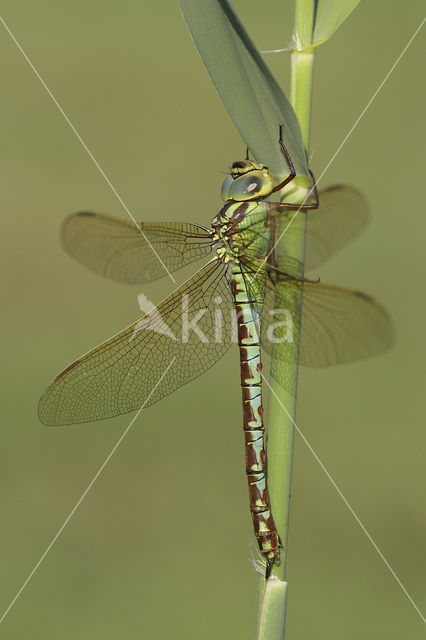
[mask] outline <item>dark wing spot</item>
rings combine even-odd
[[[68,366],[56,376],[53,382],[57,381],[60,379],[67,373],[78,365],[81,361],[82,360],[78,359],[72,363]]]
[[[361,298],[366,300],[370,302],[374,302],[374,299],[370,296],[367,294],[366,294],[363,292],[357,290],[353,292],[355,293],[354,294]]]

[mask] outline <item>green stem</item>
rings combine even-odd
[[[268,472],[268,486],[274,520],[282,542],[281,564],[273,567],[271,577],[266,581],[262,578],[258,623],[258,640],[279,640],[284,638],[285,628],[287,591],[286,572],[293,451],[294,425],[298,371],[298,363],[283,365],[278,357],[278,347],[276,344],[271,361],[270,381],[271,389],[267,424],[268,438],[267,454]],[[315,0],[296,0],[293,38],[294,48],[291,53],[291,79],[290,100],[299,120],[306,152],[308,154],[311,113],[311,104],[314,50],[311,46],[315,11]],[[278,255],[285,253],[298,259],[303,266],[304,259],[304,237],[305,215],[301,212],[291,225],[298,228],[298,233],[287,232],[281,241]],[[301,203],[306,194],[306,190],[295,191],[295,201]],[[296,305],[301,303],[301,298],[294,301]]]
[[[314,50],[302,51],[293,50],[291,53],[291,72],[290,101],[298,117],[306,152],[308,153],[309,147],[311,112],[311,103],[314,55]]]
[[[316,8],[315,10],[316,0],[295,0],[294,26],[293,31],[293,51],[302,51],[308,49],[312,46],[314,24]]]

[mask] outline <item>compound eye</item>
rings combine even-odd
[[[232,189],[232,192],[236,191],[243,196],[254,197],[261,191],[263,184],[262,179],[258,176],[248,174],[247,176],[243,176],[238,179],[238,184],[234,183],[234,189]]]
[[[252,171],[234,180],[232,185],[230,194],[232,199],[238,201],[246,201],[267,196],[273,191],[274,185],[271,177],[260,171]]]
[[[234,181],[234,178],[230,175],[228,175],[222,184],[221,193],[222,200],[226,202],[226,201],[231,199],[231,188]]]

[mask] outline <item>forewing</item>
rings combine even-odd
[[[215,260],[208,264],[160,304],[149,314],[72,363],[53,380],[41,398],[39,406],[39,417],[44,424],[59,425],[86,422],[123,414],[152,404],[202,374],[222,357],[231,344],[233,302],[226,275],[226,267]],[[198,334],[191,329],[191,323],[198,314]]]
[[[209,254],[212,247],[212,240],[205,229],[194,224],[181,222],[139,223],[90,212],[80,212],[69,216],[64,222],[61,232],[62,245],[71,256],[97,274],[119,282],[134,284],[144,283],[159,278]]]
[[[331,187],[319,192],[320,205],[318,209],[308,211],[305,213],[294,211],[276,209],[272,206],[269,212],[270,225],[272,229],[277,217],[281,221],[276,236],[275,256],[284,271],[287,267],[287,262],[291,261],[291,257],[287,254],[288,244],[285,240],[285,234],[291,234],[293,243],[297,246],[302,246],[305,241],[305,270],[309,271],[317,267],[359,235],[366,226],[369,218],[369,208],[366,200],[360,192],[352,187],[340,185]],[[306,233],[303,225],[294,224],[293,219],[306,215]],[[281,243],[278,239],[282,235]]]
[[[294,362],[299,357],[299,362],[307,366],[318,367],[353,361],[381,354],[392,345],[392,330],[389,316],[383,307],[371,297],[361,292],[327,284],[299,281],[279,273],[269,273],[267,281],[267,292],[265,296],[261,324],[262,347],[269,353],[275,348],[277,357],[285,361]]]
[[[369,218],[369,210],[367,201],[360,191],[348,186],[334,186],[320,192],[320,206],[318,210],[312,210],[307,213],[307,223],[305,253],[305,270],[309,270],[317,267],[359,235],[366,226]]]

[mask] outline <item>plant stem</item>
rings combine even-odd
[[[291,483],[293,454],[294,424],[298,371],[298,363],[282,363],[279,358],[279,348],[274,348],[271,361],[270,380],[271,388],[267,426],[268,434],[267,458],[268,470],[268,486],[274,520],[282,542],[280,565],[273,567],[270,578],[266,581],[262,579],[262,595],[259,606],[258,640],[277,640],[284,638],[285,628],[287,588],[286,573]],[[291,79],[290,100],[299,120],[306,152],[308,154],[310,125],[314,49],[311,47],[315,12],[315,0],[296,0],[293,38],[294,48],[291,52]],[[282,238],[277,253],[279,267],[279,257],[286,254],[298,259],[303,266],[304,259],[304,245],[305,213],[300,212],[292,223],[295,233],[291,233],[291,228]],[[306,189],[296,190],[291,201],[301,203],[306,195]],[[298,300],[294,300],[296,307],[301,305],[301,293]]]
[[[293,50],[291,53],[291,73],[290,96],[290,101],[298,117],[306,152],[308,153],[309,148],[311,109],[311,102],[314,54],[314,50],[302,51]]]

